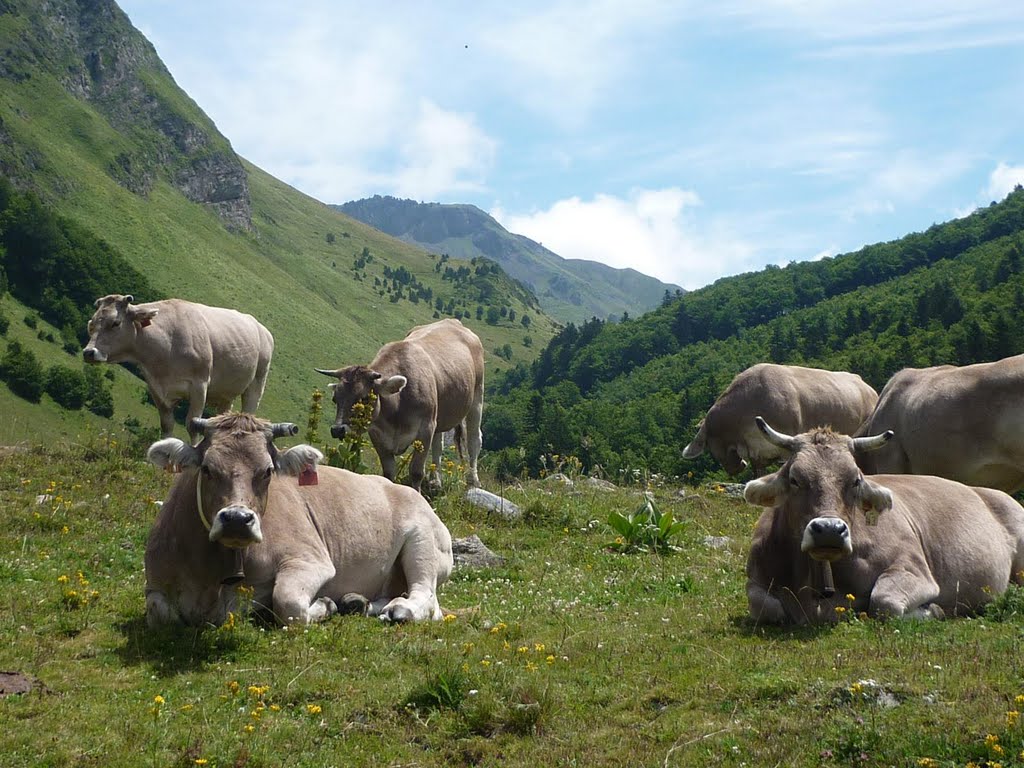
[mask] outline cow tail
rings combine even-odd
[[[459,457],[460,463],[464,461],[464,451],[463,447],[464,433],[464,422],[461,422],[454,427],[454,442]]]

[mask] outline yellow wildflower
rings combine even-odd
[[[534,651],[540,653],[544,651],[546,646],[542,643],[538,642],[534,644]]]
[[[1013,727],[1018,721],[1021,713],[1017,710],[1011,710],[1006,713],[1006,722],[1008,727]]]
[[[855,599],[855,595],[851,593],[847,593],[845,597],[846,597],[846,600],[850,602],[854,602],[856,598]],[[931,758],[927,758],[925,759],[929,759]]]
[[[61,584],[63,584],[68,583],[69,579],[67,575],[62,575],[57,578],[57,582]]]
[[[308,714],[315,715],[322,713],[322,707],[317,704],[306,704],[306,710]]]
[[[158,694],[154,697],[153,701],[155,705],[159,706],[164,704],[165,700],[163,696]]]
[[[454,621],[458,618],[454,613],[449,613],[444,616],[443,621],[447,623]]]

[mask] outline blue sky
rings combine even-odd
[[[174,77],[246,159],[319,200],[333,204],[381,193],[436,203],[474,203],[514,232],[534,238],[565,258],[586,258],[635,269],[692,290],[727,275],[847,252],[955,218],[1003,197],[1024,178],[1024,3],[946,0],[896,2],[805,0],[672,0],[357,3],[313,0],[287,4],[265,0],[118,0],[134,24],[148,37]]]

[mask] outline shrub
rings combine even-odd
[[[106,374],[113,372],[108,370],[102,373],[96,366],[88,366],[83,369],[83,373],[86,384],[86,390],[85,405],[89,411],[101,417],[110,418],[114,412],[113,396],[109,387],[105,382]]]
[[[624,515],[616,511],[610,512],[608,524],[619,536],[608,546],[613,550],[621,552],[634,552],[638,551],[662,554],[678,550],[671,540],[684,529],[684,522],[674,520],[672,511],[660,512],[650,493],[645,493],[643,504],[631,515]]]
[[[44,390],[58,405],[68,410],[78,410],[82,408],[89,393],[89,387],[84,374],[66,366],[56,365],[47,370],[44,381]]]
[[[0,363],[0,378],[6,381],[12,392],[25,399],[37,403],[41,398],[44,386],[44,375],[42,366],[31,351],[23,348],[19,342],[13,341],[8,344],[6,353]]]

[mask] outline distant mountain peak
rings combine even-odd
[[[513,277],[526,285],[536,294],[543,309],[552,316],[564,322],[583,322],[592,317],[616,319],[625,313],[639,315],[658,306],[667,292],[674,294],[679,288],[630,269],[618,269],[593,261],[564,258],[527,237],[509,232],[488,213],[471,204],[426,203],[389,196],[375,196],[332,207],[383,232],[431,251],[462,258],[482,256],[497,262]]]

